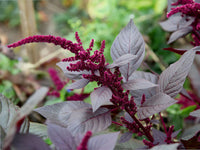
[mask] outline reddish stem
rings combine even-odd
[[[161,113],[159,113],[159,114],[161,121],[162,124],[164,128],[166,135],[168,133],[167,130],[165,123],[161,115]]]
[[[126,109],[127,113],[129,113],[129,114],[135,122],[137,125],[138,123],[138,125],[141,129],[146,137],[152,142],[154,141],[154,139],[152,135],[151,136],[150,131],[147,131],[147,130],[140,122],[135,116],[136,115],[132,115],[128,109]]]
[[[113,121],[112,122],[112,123],[120,126],[124,126],[123,125],[117,122]]]

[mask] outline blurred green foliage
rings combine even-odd
[[[119,33],[122,28],[129,22],[130,18],[134,18],[134,22],[142,34],[147,38],[146,42],[152,49],[166,66],[176,61],[177,59],[177,55],[173,53],[167,51],[161,50],[165,47],[168,47],[166,40],[166,32],[162,30],[159,24],[159,20],[163,14],[167,5],[167,0],[140,0],[130,0],[132,1],[122,0],[85,0],[81,3],[79,0],[74,0],[72,4],[67,8],[65,13],[60,13],[56,14],[54,20],[58,28],[57,29],[59,33],[65,36],[65,38],[72,40],[76,31],[78,32],[85,48],[88,48],[91,39],[95,39],[94,50],[99,49],[102,41],[105,40],[106,44],[105,52],[104,52],[107,62],[111,63],[112,61],[110,54],[110,49],[113,42],[115,38]],[[161,72],[159,65],[154,62],[150,61],[146,63],[155,71],[159,73]],[[85,91],[87,93],[92,92],[97,85],[90,86],[86,86]]]
[[[185,118],[189,116],[190,112],[192,112],[196,107],[196,105],[189,106],[183,109],[181,109],[181,105],[177,104],[175,104],[171,106],[166,109],[167,113],[168,111],[169,122],[170,120],[170,125],[174,125],[176,127],[173,129],[177,130],[182,129],[184,124],[184,122],[183,124]]]
[[[0,93],[2,94],[9,99],[15,104],[16,104],[20,101],[19,100],[18,98],[15,97],[17,97],[15,92],[13,88],[13,86],[11,82],[7,80],[5,80],[1,82],[0,87]]]
[[[128,23],[130,18],[134,17],[134,22],[139,29],[142,34],[148,38],[146,42],[159,57],[166,66],[171,63],[177,60],[177,55],[173,53],[167,51],[161,50],[165,47],[169,47],[166,43],[166,32],[162,30],[159,24],[159,20],[163,14],[167,4],[167,0],[140,0],[142,1],[134,0],[129,1],[123,0],[95,0],[97,1],[88,0],[84,8],[80,6],[80,1],[74,0],[70,7],[66,8],[66,12],[62,14],[57,14],[54,19],[59,29],[58,30],[59,33],[64,35],[68,39],[74,39],[74,32],[78,31],[83,42],[85,48],[87,48],[91,39],[95,39],[94,49],[99,49],[102,40],[106,41],[105,55],[107,60],[107,62],[111,63],[110,50],[112,44],[115,38],[123,27]],[[160,73],[161,71],[159,67],[156,63],[152,63],[154,64],[150,64],[150,67],[157,72]]]
[[[17,5],[17,0],[11,0],[13,1],[7,0],[1,0],[0,3],[0,21],[3,22],[7,22],[10,27],[13,27],[19,25],[20,21],[19,15],[19,11]]]
[[[18,61],[16,60],[12,60],[10,59],[6,56],[2,54],[0,54],[0,70],[5,71],[7,71],[12,74],[15,75],[21,71],[16,67],[16,65]],[[13,103],[17,104],[19,101],[20,100],[16,98],[16,96],[15,92],[13,88],[12,82],[11,82],[7,80],[3,80],[0,84],[0,93],[1,93],[5,96],[13,101]]]
[[[12,60],[10,59],[6,56],[0,53],[0,61],[1,59],[0,64],[0,70],[3,70],[8,71],[12,74],[16,74],[20,72],[20,70],[16,68],[16,66],[14,65],[16,65],[18,61],[16,60]]]

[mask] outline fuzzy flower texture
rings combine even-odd
[[[124,118],[122,116],[121,120],[128,129],[134,133],[138,134],[140,136],[144,135],[151,141],[145,145],[152,146],[154,139],[152,135],[150,130],[152,126],[151,122],[147,119],[143,120],[145,125],[145,126],[135,117],[136,111],[137,113],[137,108],[133,97],[129,98],[129,91],[124,91],[121,85],[122,77],[120,77],[120,73],[119,68],[116,68],[112,71],[106,67],[109,64],[105,62],[105,58],[103,54],[105,46],[105,41],[102,41],[101,46],[99,50],[95,50],[93,54],[90,54],[94,44],[93,38],[90,43],[89,48],[85,50],[82,45],[82,43],[77,32],[76,31],[75,36],[77,43],[73,43],[73,42],[60,37],[56,37],[49,35],[37,35],[26,38],[18,42],[8,45],[9,48],[13,48],[27,43],[38,42],[45,42],[52,43],[56,45],[60,45],[62,48],[67,49],[76,55],[73,57],[66,58],[61,61],[66,62],[70,62],[70,65],[66,67],[67,70],[72,72],[76,71],[77,72],[83,72],[82,77],[91,81],[96,81],[99,86],[105,86],[112,90],[112,96],[111,101],[116,107],[124,110],[133,118],[134,122],[129,122]],[[59,82],[57,87],[58,88],[64,86]],[[145,100],[145,96],[144,98],[143,103]],[[52,70],[50,70],[51,75]]]
[[[170,4],[173,6],[178,6],[174,8],[171,8],[171,10],[167,15],[168,18],[173,15],[179,13],[181,13],[181,16],[184,17],[190,17],[194,18],[194,20],[191,25],[192,27],[192,37],[194,41],[191,43],[195,46],[200,46],[200,3],[196,2],[192,0],[178,0],[177,2]]]

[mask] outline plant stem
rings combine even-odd
[[[117,122],[113,121],[112,122],[112,123],[120,126],[124,126],[123,125]]]
[[[147,131],[147,130],[140,122],[135,116],[136,115],[132,115],[130,112],[130,110],[126,109],[125,109],[129,114],[135,122],[141,129],[146,137],[152,142],[154,141],[154,139],[152,135],[151,136],[150,131]]]
[[[164,121],[161,115],[161,113],[159,113],[159,114],[161,121],[162,124],[164,128],[166,135],[167,133],[167,129]]]

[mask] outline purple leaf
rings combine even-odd
[[[158,113],[165,109],[173,104],[177,103],[176,102],[174,99],[167,95],[163,93],[159,93],[155,95],[148,100],[146,100],[138,110],[137,114],[139,119],[144,119],[156,113]]]
[[[130,132],[125,132],[127,133],[123,133],[120,138],[118,142],[119,143],[123,143],[129,141],[132,137],[133,134]]]
[[[194,65],[193,63],[190,71],[188,75],[188,76],[190,80],[190,82],[192,86],[194,91],[199,98],[200,96],[200,79],[199,81],[200,77],[200,72],[198,67],[195,62]]]
[[[125,83],[122,84],[122,87],[127,90],[138,90],[150,88],[158,86],[158,85],[155,84],[147,80],[143,79],[133,79],[135,80],[130,80]]]
[[[133,72],[133,73],[130,77],[129,79],[131,80],[136,79],[142,79],[140,78],[145,79],[153,83],[157,84],[158,78],[157,76],[149,72],[140,71],[137,71]]]
[[[16,134],[13,141],[12,140],[11,146],[13,149],[18,150],[50,150],[50,149],[46,143],[44,143],[44,141],[40,138],[35,135],[29,134]]]
[[[105,108],[100,108],[94,113],[93,113],[91,105],[81,101],[67,101],[69,102],[65,102],[54,104],[55,105],[46,106],[39,108],[35,109],[35,111],[39,113],[49,120],[51,122],[68,128],[68,129],[72,134],[76,134],[79,133],[83,134],[89,130],[93,132],[98,132],[103,130],[110,126],[111,122],[111,118],[109,110]]]
[[[0,95],[0,126],[5,130],[3,131],[7,132],[10,125],[16,114],[19,109],[17,106],[16,106],[8,99],[1,94]]]
[[[169,66],[166,70],[164,70],[160,76],[158,83],[159,85],[159,91],[167,94],[173,98],[174,97],[182,90],[182,87],[186,78],[186,77],[188,74],[194,59],[195,53],[196,53],[195,48],[192,49],[183,54],[181,58],[177,61]]]
[[[181,139],[186,140],[188,140],[196,135],[200,130],[200,124],[197,124],[184,130],[183,134],[181,135]]]
[[[123,55],[118,58],[111,64],[105,67],[107,68],[110,69],[108,68],[121,67],[127,64],[131,61],[135,59],[136,58],[138,57],[135,55],[130,54],[126,54],[124,55]]]
[[[70,118],[68,121],[68,128],[73,135],[80,133],[84,134],[85,133],[89,130],[93,132],[93,133],[102,131],[103,130],[107,129],[107,127],[111,125],[112,120],[111,119],[110,111],[106,108],[100,108],[96,111],[94,112],[93,113],[92,108],[86,108],[84,109],[80,108],[77,111],[72,113]]]
[[[53,123],[60,125],[64,127],[67,127],[67,121],[69,120],[72,113],[77,111],[81,108],[83,109],[92,107],[90,106],[91,105],[81,101],[66,101],[68,102],[57,103],[53,105],[49,105],[38,108],[33,111],[35,111],[39,113],[47,119],[51,121]]]
[[[134,98],[134,100],[137,106],[140,106],[141,104],[142,96],[145,95],[145,101],[147,101],[158,92],[156,90],[157,87],[155,87],[153,88],[144,89],[140,90],[130,91],[130,93]]]
[[[91,100],[93,112],[95,112],[100,106],[105,105],[113,105],[110,101],[110,100],[112,97],[112,91],[110,90],[111,89],[105,86],[101,86],[103,87],[100,87],[96,89],[92,92],[90,96],[91,98]]]
[[[176,31],[172,33],[168,41],[168,44],[170,44],[181,37],[185,36],[186,35],[190,32],[192,31],[193,27],[191,26],[187,27],[186,27]]]
[[[174,138],[180,133],[181,129],[178,130],[172,133],[171,137]]]
[[[191,100],[193,100],[193,99],[183,87],[180,93],[181,95]]]
[[[45,87],[42,87],[36,91],[33,95],[31,95],[31,97],[29,97],[29,99],[26,101],[26,103],[21,107],[22,108],[15,112],[15,113],[13,112],[12,113],[14,113],[14,114],[12,114],[13,116],[12,116],[13,118],[11,120],[8,127],[8,131],[6,135],[5,140],[4,140],[4,148],[7,148],[10,145],[10,142],[12,142],[13,138],[16,132],[16,125],[18,121],[20,121],[25,118],[33,110],[36,105],[43,100],[44,97],[44,98],[48,91],[48,88]],[[24,130],[28,130],[29,122],[27,122],[29,120],[25,119],[24,123],[22,124],[22,127],[24,128]],[[8,110],[11,109],[11,111],[15,111],[13,109],[15,109],[15,108],[9,108],[9,107],[13,107],[13,106],[10,106],[10,104],[8,104],[9,106],[8,106],[9,109],[5,111],[11,112]],[[4,106],[5,109],[8,109]],[[3,119],[8,120],[6,118]],[[7,116],[7,117],[10,117],[10,116]],[[5,114],[2,114],[5,115]]]
[[[19,111],[20,113],[20,108],[17,106],[16,106],[8,99],[1,94],[0,95],[0,125],[1,131],[0,135],[2,135],[0,139],[1,140],[0,145],[1,147],[3,140],[4,142],[4,146],[7,147],[13,139],[13,138],[15,134],[16,128],[16,124],[18,120],[18,119],[22,119],[20,117]],[[22,125],[21,126],[20,131],[21,133],[25,133],[27,132],[29,127],[29,123],[28,119],[25,118]],[[4,135],[5,132],[6,136],[2,136]]]
[[[99,135],[91,138],[88,143],[88,150],[114,150],[115,144],[116,144],[119,133],[120,132],[114,132],[116,133],[105,134]]]
[[[199,117],[200,117],[200,109],[199,109],[197,110],[196,110],[190,113],[190,116]]]
[[[187,20],[184,16],[183,18],[180,13],[177,14],[170,17],[166,21],[160,22],[161,27],[166,31],[171,32],[175,32],[173,31],[179,30],[183,28],[185,28],[191,25],[191,24],[194,20],[194,18],[187,18]]]
[[[150,150],[177,150],[177,148],[179,144],[180,143],[177,143],[173,144],[166,144],[154,146],[153,148],[149,149]]]
[[[66,89],[77,89],[84,88],[89,82],[89,80],[87,79],[83,79],[85,78],[78,80],[69,85]]]
[[[83,70],[85,71],[78,71],[80,72],[76,71],[71,72],[73,71],[69,71],[68,72],[67,67],[70,67],[70,64],[74,64],[78,62],[77,61],[69,62],[62,62],[62,61],[56,64],[56,65],[60,67],[64,73],[64,74],[67,78],[76,80],[77,79],[82,79],[82,74],[87,74],[90,72]]]
[[[121,67],[120,66],[120,71],[127,81],[129,80],[129,76],[138,68],[143,60],[145,52],[145,44],[141,34],[140,33],[136,27],[131,19],[130,21],[125,28],[121,30],[121,31],[116,38],[113,43],[111,49],[111,56],[113,60],[114,61],[125,54],[129,54],[136,55],[137,57],[137,58],[125,65]]]
[[[128,122],[133,123],[134,121],[130,115],[126,112],[125,111],[124,117]]]
[[[152,132],[154,140],[154,144],[163,144],[167,142],[165,142],[166,136],[166,134],[154,128],[152,128]]]
[[[139,106],[140,106],[143,94],[145,94],[145,96],[146,100],[150,98],[151,97],[156,94],[156,87],[153,88],[143,89],[140,90],[130,91],[130,94],[134,97],[135,103]],[[130,80],[135,79],[145,79],[155,84],[157,84],[158,80],[158,77],[155,75],[149,72],[137,71],[136,71],[130,76]]]
[[[75,140],[71,133],[68,130],[68,129],[55,124],[48,123],[47,125],[48,131],[48,135],[51,140],[56,147],[57,148],[63,150],[76,150],[76,145]]]
[[[200,3],[200,0],[195,0],[196,3]]]

